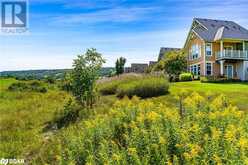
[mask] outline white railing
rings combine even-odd
[[[220,51],[217,52],[217,59],[237,59],[248,60],[248,51],[236,50],[223,50],[222,52]]]

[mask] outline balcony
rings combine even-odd
[[[248,60],[248,51],[236,50],[222,50],[224,51],[220,51],[216,52],[216,56],[217,54],[216,59],[218,60],[229,59],[244,60]]]

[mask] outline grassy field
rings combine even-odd
[[[0,79],[0,130],[1,134],[0,139],[1,142],[0,147],[0,157],[5,158],[22,158],[32,149],[39,148],[42,144],[43,137],[42,130],[46,122],[50,121],[53,118],[55,111],[58,111],[62,109],[66,100],[68,100],[69,95],[66,93],[58,90],[53,86],[48,86],[48,92],[44,94],[35,92],[11,92],[7,90],[8,86],[17,81],[13,79]]]
[[[46,85],[48,89],[48,93],[28,92],[11,92],[7,90],[9,85],[17,81],[13,79],[0,79],[0,133],[1,131],[0,140],[1,141],[0,148],[0,157],[7,158],[24,158],[33,160],[30,156],[38,157],[36,161],[42,163],[41,157],[47,156],[46,154],[53,155],[53,152],[47,153],[46,147],[54,147],[46,140],[46,134],[43,130],[47,122],[51,121],[54,117],[55,113],[62,110],[65,104],[71,96],[67,93],[59,90],[55,85]],[[163,103],[171,107],[176,107],[178,102],[174,97],[182,88],[193,92],[194,91],[204,94],[209,93],[216,94],[224,94],[230,99],[231,103],[238,106],[242,110],[248,110],[248,84],[246,83],[219,84],[201,83],[199,81],[187,82],[170,83],[170,93],[166,95],[149,99],[155,103]],[[95,115],[107,115],[111,109],[113,104],[117,99],[114,95],[102,96],[98,104],[93,111],[91,111],[89,116],[85,117],[88,121],[90,118],[94,119]],[[69,137],[70,135],[77,136],[79,126],[80,128],[83,121],[75,124],[65,129],[59,130],[53,139],[55,143],[59,143],[56,139],[60,139],[62,134],[64,139],[64,134]]]

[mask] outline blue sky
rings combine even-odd
[[[160,47],[164,46],[169,47],[182,47],[191,24],[194,17],[231,20],[235,21],[244,27],[248,29],[248,5],[247,0],[154,0],[57,0],[29,0],[29,16],[30,32],[28,35],[14,36],[8,36],[4,35],[0,36],[0,71],[9,70],[43,69],[66,68],[71,68],[72,60],[79,54],[84,53],[87,48],[95,47],[101,53],[107,61],[104,66],[114,66],[115,59],[122,56],[127,58],[127,65],[134,62],[147,62],[151,60],[156,60]]]

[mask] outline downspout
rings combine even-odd
[[[203,63],[203,73],[204,71],[203,75],[206,76],[206,44],[204,40],[203,47],[203,54],[204,58]]]

